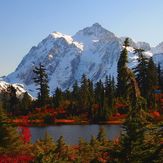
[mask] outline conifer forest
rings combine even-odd
[[[34,76],[33,80],[37,88],[37,98],[32,98],[26,91],[21,97],[17,97],[16,90],[12,85],[9,85],[6,90],[0,93],[0,163],[71,163],[163,163],[163,70],[160,65],[156,65],[151,57],[144,56],[144,49],[135,49],[134,53],[138,54],[137,65],[132,70],[128,66],[128,52],[129,40],[126,38],[123,45],[117,65],[117,77],[110,76],[106,76],[104,81],[100,80],[96,83],[88,78],[87,74],[83,74],[80,82],[76,80],[71,88],[63,90],[58,87],[50,94],[48,77],[45,66],[41,63],[33,69]],[[107,125],[113,124],[122,126],[122,133],[117,138],[110,140],[107,135],[103,127],[100,127],[97,135],[93,135],[89,141],[79,138],[78,144],[69,144],[65,141],[64,136],[60,136],[56,141],[47,131],[42,139],[38,139],[34,142],[31,141],[31,136],[30,127],[34,126],[41,127],[59,125],[70,125],[98,124]]]

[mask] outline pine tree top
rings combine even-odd
[[[124,42],[123,46],[127,47],[130,46],[129,43],[129,38],[126,38]]]

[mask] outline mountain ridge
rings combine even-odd
[[[25,88],[34,96],[36,96],[35,86],[32,79],[34,74],[32,72],[33,68],[39,64],[40,62],[45,65],[49,78],[49,83],[51,94],[52,94],[57,86],[63,89],[71,88],[73,83],[75,80],[80,81],[82,74],[86,74],[91,80],[95,82],[101,79],[104,80],[106,75],[111,75],[116,77],[117,71],[117,64],[122,46],[125,38],[121,37],[118,37],[113,33],[104,28],[100,24],[96,23],[91,26],[78,31],[74,36],[63,34],[59,32],[53,32],[44,39],[36,46],[32,47],[25,57],[22,60],[14,72],[5,77],[5,81],[12,83],[19,83],[24,84]],[[143,42],[134,42],[131,38],[129,39],[131,47],[128,48],[129,54],[129,67],[134,67],[137,63],[137,55],[133,53],[133,48],[144,48],[146,56],[153,56],[156,63],[161,62],[163,67],[163,44],[160,43],[159,45],[153,48],[150,47],[149,43]]]

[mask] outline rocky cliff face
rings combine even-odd
[[[56,87],[59,87],[63,89],[70,88],[75,80],[80,81],[82,74],[86,74],[89,78],[95,82],[100,79],[104,80],[106,75],[112,75],[116,77],[117,71],[117,64],[124,39],[124,37],[118,38],[111,32],[105,29],[97,23],[96,23],[89,27],[85,28],[76,33],[74,36],[70,36],[57,32],[53,32],[36,46],[31,48],[29,52],[23,59],[14,72],[8,75],[4,80],[11,83],[19,83],[24,84],[28,91],[34,96],[36,96],[35,86],[33,82],[33,74],[32,69],[36,66],[41,62],[46,67],[49,78],[49,84],[51,93],[53,93]],[[163,66],[163,49],[161,45],[152,49],[148,43],[142,42],[137,43],[130,39],[130,43],[131,47],[128,48],[129,54],[129,67],[134,67],[137,63],[137,55],[133,53],[133,48],[142,48],[146,51],[145,54],[149,56],[153,56],[154,60],[158,63],[160,60]]]

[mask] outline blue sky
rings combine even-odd
[[[153,46],[154,46],[163,41],[163,0],[0,0],[0,76],[5,75],[15,70],[15,69],[22,59],[28,52],[33,45],[36,45],[50,33],[54,31],[59,31],[63,33],[73,35],[79,30],[83,28],[91,25],[96,22],[100,23],[102,26],[116,34],[118,36],[128,36],[132,38],[137,41],[145,41],[149,42]]]

